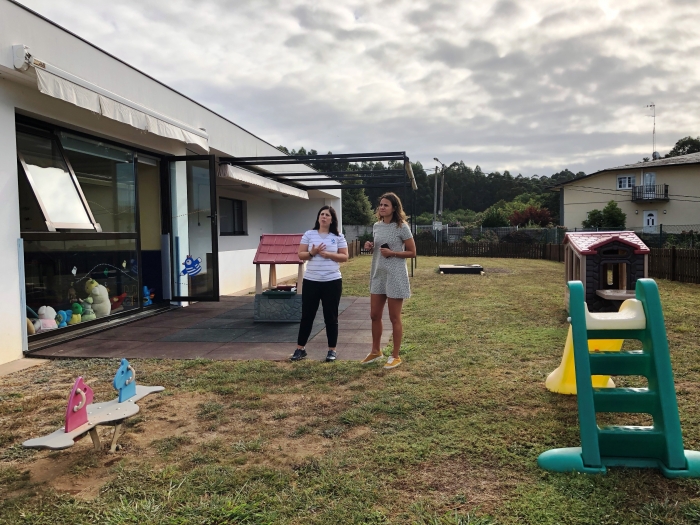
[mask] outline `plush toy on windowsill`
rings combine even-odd
[[[41,306],[38,311],[38,319],[34,323],[35,332],[40,333],[42,332],[56,329],[58,327],[55,320],[56,314],[55,310],[49,306]]]
[[[148,306],[153,304],[152,300],[154,296],[154,289],[150,289],[146,286],[144,286],[143,289],[143,295],[142,299],[143,303],[143,306]]]
[[[82,318],[83,307],[77,302],[72,304],[72,314],[70,319],[67,324],[70,325],[75,325],[81,323]]]
[[[97,318],[95,313],[91,306],[93,302],[93,297],[89,297],[84,300],[81,300],[81,306],[83,307],[83,311],[82,315],[81,322],[91,321]]]
[[[124,310],[122,305],[127,297],[127,293],[123,293],[117,296],[113,296],[111,299],[111,310],[112,312]]]
[[[85,291],[92,300],[92,308],[97,318],[107,317],[111,312],[111,305],[107,289],[92,278],[85,283]]]
[[[67,323],[70,319],[72,315],[72,312],[67,310],[58,310],[55,318],[58,328],[63,328],[67,326]]]

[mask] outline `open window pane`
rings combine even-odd
[[[24,241],[25,285],[29,318],[39,313],[42,306],[50,307],[57,312],[61,311],[81,314],[73,318],[73,325],[105,317],[121,311],[138,308],[143,294],[138,285],[139,270],[137,263],[135,238],[112,240],[76,240]],[[43,328],[48,329],[56,328],[48,321]],[[144,285],[153,285],[144,281]],[[81,308],[73,306],[77,303]]]
[[[21,132],[17,132],[17,147],[27,171],[26,175],[34,191],[36,196],[46,215],[46,219],[57,227],[94,229],[83,203],[55,140],[49,137],[28,134]]]
[[[136,232],[136,192],[133,155],[131,151],[105,144],[100,141],[88,139],[67,133],[60,132],[60,141],[66,156],[78,180],[96,222],[100,225],[103,232]]]

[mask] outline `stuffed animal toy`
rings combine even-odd
[[[39,333],[55,329],[58,327],[55,319],[56,315],[56,311],[52,307],[48,306],[41,306],[38,311],[38,315],[39,319],[34,322],[35,333]]]
[[[121,295],[112,297],[111,300],[112,301],[111,306],[111,312],[123,310],[123,308],[122,304],[126,298],[127,297],[127,293],[122,293]]]
[[[67,323],[70,318],[72,314],[72,312],[60,310],[57,313],[56,317],[57,327],[59,328],[63,328],[67,326]]]
[[[72,314],[70,319],[67,324],[72,325],[79,324],[81,321],[83,309],[81,305],[77,302],[72,304]]]
[[[202,270],[201,264],[202,260],[201,258],[195,258],[190,255],[188,255],[182,264],[186,267],[182,270],[181,275],[186,275],[191,277],[199,274]]]
[[[67,298],[69,303],[72,304],[78,301],[76,290],[71,286],[68,290],[67,294]]]
[[[153,304],[153,303],[152,299],[154,290],[150,289],[146,286],[144,286],[143,289],[143,295],[142,299],[143,303],[143,306],[148,306]]]
[[[35,328],[31,320],[30,319],[26,319],[27,327],[27,335],[33,335],[36,333]]]
[[[111,305],[107,289],[98,283],[93,279],[89,279],[85,285],[85,292],[93,299],[92,308],[97,318],[107,317],[111,312]]]
[[[89,297],[84,300],[81,300],[81,305],[83,308],[83,310],[81,322],[91,321],[97,318],[95,313],[91,306],[93,302],[93,297]]]

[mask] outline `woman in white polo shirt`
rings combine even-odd
[[[327,362],[335,361],[338,332],[338,309],[342,291],[342,278],[338,263],[347,261],[348,257],[347,243],[343,235],[339,233],[337,214],[331,206],[323,206],[318,213],[314,229],[306,231],[301,240],[298,254],[300,259],[308,261],[302,289],[302,316],[298,335],[297,348],[289,360],[298,361],[306,358],[307,354],[305,349],[320,302],[323,306],[323,312],[328,344]]]

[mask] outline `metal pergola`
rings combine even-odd
[[[405,152],[380,152],[372,153],[332,154],[318,155],[289,155],[250,157],[219,157],[219,163],[239,167],[284,184],[304,190],[336,190],[370,188],[383,188],[400,194],[404,203],[410,206],[409,216],[411,231],[414,232],[416,182],[409,159]],[[331,170],[318,170],[302,172],[289,172],[275,173],[263,167],[305,165],[311,168],[312,163],[317,166],[329,166]],[[350,163],[389,162],[393,167],[382,170],[349,170]],[[344,169],[337,169],[338,165],[347,167]],[[411,265],[411,275],[413,275],[413,259]],[[331,180],[335,184],[328,184]]]

